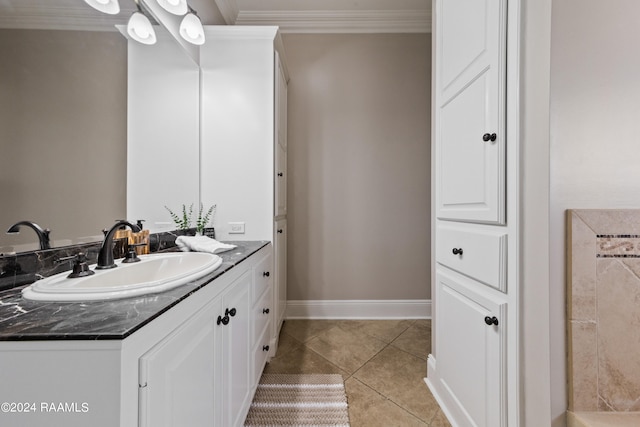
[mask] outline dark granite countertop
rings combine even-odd
[[[22,299],[21,290],[26,286],[0,291],[0,341],[69,340],[122,340],[149,322],[231,269],[269,243],[265,241],[233,241],[237,248],[219,254],[223,262],[219,268],[205,277],[165,292],[114,300],[79,302],[44,302]]]

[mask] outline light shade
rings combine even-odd
[[[131,38],[141,43],[149,45],[156,43],[156,37],[155,32],[148,18],[140,12],[134,12],[129,19],[127,26],[127,32]]]
[[[169,12],[176,15],[182,15],[186,14],[188,10],[187,1],[185,0],[157,0],[158,4],[164,9]]]
[[[202,24],[200,20],[196,15],[192,13],[187,13],[182,20],[179,31],[181,36],[187,41],[193,44],[200,45],[204,44],[205,40],[204,31]]]
[[[85,0],[86,3],[95,9],[101,12],[114,15],[120,13],[120,8],[118,0]]]

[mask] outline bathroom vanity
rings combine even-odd
[[[239,247],[221,254],[224,263],[212,273],[170,291],[119,300],[63,303],[22,300],[19,287],[0,293],[0,402],[0,425],[7,426],[181,426],[239,426],[243,423],[270,350],[277,338],[271,325],[273,312],[273,259],[271,242],[234,242]]]

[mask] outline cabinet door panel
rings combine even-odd
[[[505,78],[506,74],[505,59],[506,4],[504,0],[457,0],[449,1],[437,0],[437,11],[438,16],[436,63],[438,67],[436,77],[436,104],[438,108],[436,122],[436,162],[438,185],[437,198],[437,217],[443,219],[501,224],[505,223]],[[487,141],[483,138],[485,134],[492,138]]]
[[[436,336],[437,362],[438,373],[442,386],[446,390],[455,412],[465,419],[465,425],[484,427],[497,427],[505,425],[505,362],[505,339],[506,303],[499,299],[493,298],[480,290],[481,285],[462,276],[440,267],[436,273],[437,287],[437,296],[436,321],[439,331]],[[498,325],[487,324],[485,317],[498,319]]]
[[[251,328],[250,315],[250,292],[252,280],[251,272],[247,271],[238,279],[234,283],[230,289],[223,297],[221,315],[225,314],[226,310],[235,310],[235,315],[230,316],[228,325],[219,325],[222,330],[223,338],[222,351],[224,352],[223,365],[224,376],[223,381],[227,388],[223,393],[227,404],[224,416],[225,421],[222,425],[229,426],[241,426],[246,416],[250,402],[251,372],[250,356],[252,351],[250,332]]]
[[[276,209],[275,216],[283,216],[287,214],[287,153],[281,144],[276,144],[275,147],[276,152],[275,165],[276,174],[275,179],[275,205]]]
[[[212,306],[205,309],[200,314],[178,329],[140,358],[139,363],[140,404],[140,426],[212,426],[214,417],[214,369],[216,332]]]
[[[274,303],[276,308],[276,314],[273,319],[275,328],[274,337],[278,334],[285,314],[287,299],[287,219],[282,219],[275,222],[276,232],[275,245],[274,249],[276,256],[276,280],[274,286],[274,295],[275,299]]]
[[[288,91],[286,78],[281,63],[279,54],[276,51],[275,55],[276,59],[275,61],[276,65],[275,79],[276,78],[275,84],[276,127],[276,140],[286,151],[287,145],[287,95]]]

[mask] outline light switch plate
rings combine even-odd
[[[229,222],[229,234],[244,234],[245,232],[245,222]]]

